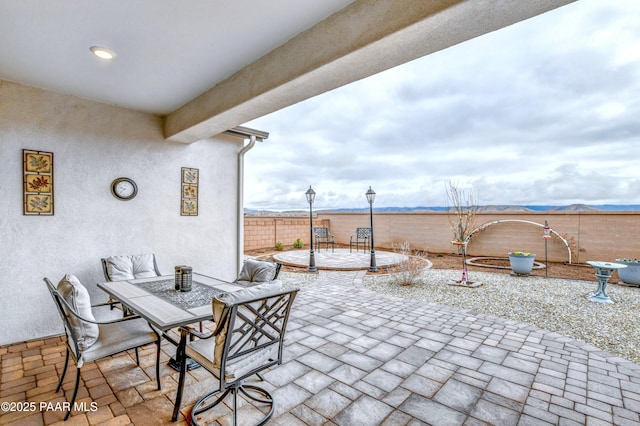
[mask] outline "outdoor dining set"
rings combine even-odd
[[[218,379],[216,387],[208,391],[192,408],[189,415],[192,424],[197,424],[197,415],[218,405],[231,393],[234,423],[236,423],[238,394],[267,407],[260,424],[266,423],[273,414],[273,396],[265,389],[253,384],[245,384],[245,379],[282,363],[284,338],[290,311],[298,289],[284,290],[278,277],[282,264],[247,259],[236,281],[229,282],[192,272],[189,267],[176,266],[174,275],[161,275],[153,253],[129,256],[114,256],[101,259],[105,280],[97,286],[110,297],[107,302],[92,306],[87,288],[73,274],[67,274],[55,286],[48,278],[44,280],[59,311],[66,333],[66,354],[64,367],[55,392],[60,391],[71,357],[76,365],[75,387],[64,420],[69,419],[78,391],[82,365],[133,349],[139,366],[138,348],[150,344],[157,345],[155,368],[157,389],[161,390],[160,367],[161,340],[166,339],[177,347],[175,356],[169,364],[180,372],[172,419],[176,421],[179,417],[187,370],[202,367]],[[94,309],[100,308],[113,310],[118,308],[122,313],[107,321],[95,320]],[[214,321],[213,332],[203,332],[202,321]],[[169,330],[176,330],[180,336],[179,341],[168,334]]]

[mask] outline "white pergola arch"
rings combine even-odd
[[[531,221],[519,219],[499,219],[484,224],[480,226],[475,229],[469,234],[468,239],[469,240],[478,232],[482,231],[488,227],[496,224],[510,222],[516,222],[525,223],[544,228],[546,225]],[[564,238],[558,233],[552,229],[550,229],[550,232],[558,237],[564,244],[567,249],[568,253],[568,263],[571,264],[572,262],[572,255],[570,247],[568,241]]]

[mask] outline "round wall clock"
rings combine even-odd
[[[114,180],[111,185],[111,191],[114,197],[120,200],[130,200],[134,198],[137,194],[137,185],[131,178],[121,177]]]

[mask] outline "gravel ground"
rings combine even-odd
[[[568,265],[556,264],[550,265],[549,278],[544,277],[544,270],[539,270],[527,277],[515,277],[510,275],[508,270],[499,270],[488,268],[469,267],[469,279],[483,284],[475,289],[449,285],[449,281],[461,279],[460,257],[448,255],[443,257],[430,256],[427,262],[431,268],[425,270],[419,284],[412,286],[401,286],[392,282],[393,275],[384,273],[366,275],[362,281],[364,287],[370,290],[395,296],[454,306],[474,312],[487,314],[532,324],[541,328],[580,340],[640,364],[640,334],[636,328],[640,323],[640,288],[623,286],[616,284],[619,280],[616,273],[610,280],[606,291],[615,303],[607,304],[592,302],[585,298],[597,289],[597,281],[593,269],[587,265]],[[280,274],[284,281],[296,282],[300,286],[312,284],[317,275],[291,269]]]
[[[636,328],[640,321],[640,289],[612,284],[607,286],[607,293],[614,300],[614,304],[595,303],[586,299],[587,295],[596,290],[597,282],[543,277],[514,277],[508,274],[481,272],[474,272],[471,277],[474,282],[482,282],[481,287],[467,288],[447,284],[452,280],[460,280],[460,270],[429,269],[424,272],[422,282],[413,286],[402,286],[392,283],[389,275],[366,276],[363,280],[363,286],[371,290],[396,296],[454,306],[469,310],[524,322],[586,342],[640,364],[640,334]]]

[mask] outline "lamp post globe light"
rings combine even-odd
[[[376,193],[372,190],[371,185],[368,190],[365,194],[368,202],[370,206],[370,217],[371,239],[371,254],[369,272],[377,272],[378,270],[375,257],[374,239],[373,218],[372,209],[373,201],[374,203]]]
[[[317,272],[317,269],[315,263],[314,249],[313,240],[313,234],[312,211],[312,205],[314,201],[315,196],[315,192],[310,185],[310,187],[305,193],[310,210],[310,248],[309,263],[308,272]]]

